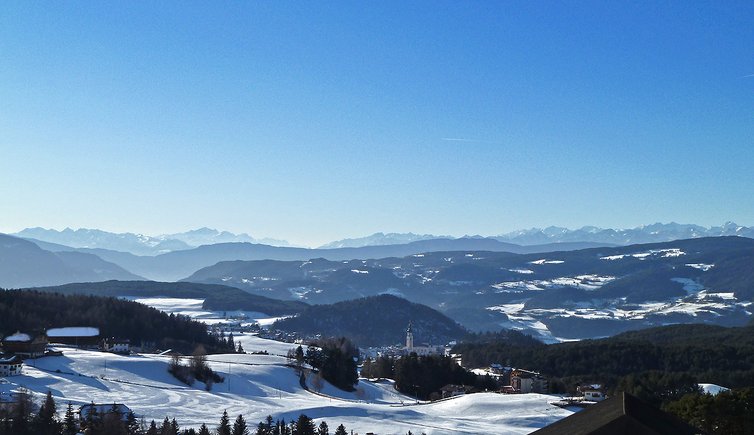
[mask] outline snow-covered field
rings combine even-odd
[[[473,433],[501,433],[522,434],[531,432],[568,415],[573,412],[550,405],[558,397],[538,394],[510,395],[479,393],[432,403],[420,403],[395,391],[389,381],[372,382],[362,379],[353,393],[343,392],[326,383],[318,394],[301,387],[295,370],[285,365],[284,355],[292,345],[240,334],[239,338],[247,350],[265,350],[271,355],[210,355],[208,359],[212,368],[226,377],[225,383],[216,384],[208,393],[200,381],[190,387],[180,383],[167,373],[168,357],[147,354],[127,356],[62,347],[63,355],[27,361],[23,375],[6,378],[8,383],[0,383],[0,394],[6,394],[23,386],[33,391],[39,401],[49,389],[62,409],[68,401],[78,405],[89,403],[124,403],[145,420],[161,420],[166,416],[176,419],[182,427],[197,427],[203,423],[215,427],[224,409],[233,417],[241,413],[253,425],[270,415],[290,421],[302,413],[318,420],[325,419],[331,427],[343,424],[354,432],[397,433],[404,434],[408,432],[434,434]]]
[[[282,317],[272,317],[264,313],[244,311],[239,310],[233,311],[211,311],[202,309],[203,299],[179,298],[155,297],[142,298],[130,297],[125,297],[124,299],[132,300],[168,313],[185,315],[209,325],[220,324],[243,322],[256,322],[263,326],[267,326]]]

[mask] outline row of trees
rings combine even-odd
[[[63,420],[59,419],[57,415],[57,406],[50,391],[36,413],[34,411],[36,406],[30,393],[26,389],[22,389],[14,394],[14,406],[4,407],[0,413],[0,435],[77,435],[83,428],[85,435],[134,435],[143,433],[135,416],[132,412],[123,416],[114,405],[112,410],[104,414],[90,413],[85,421],[81,422],[76,418],[72,404],[68,404]]]
[[[72,404],[68,404],[64,417],[61,421],[57,415],[57,406],[50,392],[35,413],[36,406],[30,393],[23,389],[16,394],[16,406],[4,408],[0,411],[0,435],[76,435],[82,432],[86,435],[330,435],[329,425],[323,420],[317,426],[311,418],[303,414],[296,420],[286,423],[284,419],[274,420],[272,416],[268,416],[265,421],[259,422],[254,429],[249,426],[241,413],[231,424],[228,412],[224,411],[217,426],[212,430],[204,423],[198,430],[193,428],[181,429],[177,421],[166,417],[160,425],[153,420],[147,425],[144,421],[139,422],[132,412],[124,416],[116,405],[104,413],[92,412],[82,421],[77,420]],[[345,426],[341,423],[334,432],[335,435],[348,435]]]
[[[288,354],[288,359],[300,366],[305,363],[318,370],[320,376],[335,386],[345,391],[354,391],[354,387],[358,382],[358,375],[357,364],[359,356],[359,349],[346,337],[315,340],[308,346],[306,352],[299,346]]]
[[[362,369],[362,376],[372,378],[390,378],[395,380],[395,387],[401,392],[425,400],[433,400],[441,398],[440,389],[449,384],[469,386],[479,390],[495,390],[500,387],[491,376],[478,376],[457,364],[451,357],[440,355],[418,356],[415,352],[409,355],[400,358],[386,357],[380,357],[375,360],[367,359],[364,363]]]
[[[17,331],[39,331],[53,327],[76,326],[85,325],[99,328],[101,335],[105,337],[116,337],[130,339],[132,343],[150,342],[163,349],[170,348],[185,353],[190,352],[200,343],[211,353],[233,351],[235,347],[230,347],[227,340],[224,344],[220,338],[208,333],[206,325],[182,315],[167,314],[155,309],[135,302],[109,297],[82,295],[67,295],[29,290],[0,291],[0,332],[7,335]]]
[[[175,378],[190,386],[197,380],[204,383],[206,391],[210,391],[214,383],[224,382],[224,378],[209,367],[206,357],[206,352],[203,346],[199,345],[194,351],[193,355],[188,359],[188,365],[183,365],[181,356],[177,355],[173,355],[168,366],[168,372],[172,374]]]

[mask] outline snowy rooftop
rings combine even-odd
[[[4,338],[4,341],[8,341],[21,342],[31,341],[31,336],[27,334],[18,332],[14,334]]]
[[[65,327],[61,328],[52,328],[47,331],[47,337],[94,337],[99,336],[100,332],[98,328],[92,327]]]

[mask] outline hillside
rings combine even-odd
[[[620,387],[632,391],[643,388],[639,393],[650,396],[664,394],[660,384],[677,382],[678,386],[706,382],[733,388],[746,387],[754,384],[754,325],[739,327],[723,327],[711,325],[670,325],[625,333],[608,338],[547,345],[525,344],[520,341],[514,342],[501,335],[502,339],[462,343],[454,348],[454,352],[462,353],[464,365],[483,367],[495,362],[539,371],[553,377],[562,378],[568,383],[588,382],[607,383],[611,390]]]
[[[337,337],[344,336],[349,338],[360,346],[374,346],[400,344],[405,344],[406,328],[411,321],[416,344],[425,343],[437,345],[445,344],[452,340],[459,339],[466,335],[466,331],[452,320],[433,309],[390,295],[382,295],[337,303],[330,305],[319,305],[310,307],[294,317],[278,320],[273,326],[278,329],[308,335],[319,334],[326,337]]]
[[[390,382],[371,382],[361,379],[355,392],[342,392],[324,381],[319,394],[301,388],[295,369],[286,366],[285,354],[291,345],[239,334],[236,339],[247,349],[270,354],[236,354],[212,355],[208,358],[210,366],[227,380],[207,392],[200,381],[189,387],[174,379],[167,371],[170,357],[150,354],[124,356],[107,353],[62,348],[64,356],[39,358],[26,367],[22,376],[7,377],[7,383],[0,384],[0,394],[6,395],[22,386],[31,390],[38,404],[50,390],[61,410],[69,401],[76,407],[90,403],[124,403],[148,423],[153,419],[159,423],[166,417],[175,418],[182,429],[199,427],[203,422],[213,429],[218,423],[223,410],[227,410],[232,420],[241,413],[252,428],[268,415],[292,422],[303,412],[318,421],[327,420],[331,434],[340,423],[355,433],[424,433],[437,435],[491,433],[502,431],[513,434],[525,434],[573,413],[547,404],[555,397],[544,395],[503,395],[491,393],[475,394],[435,403],[415,403],[411,398],[394,390]]]
[[[672,323],[705,323],[733,326],[746,324],[752,317],[749,305],[754,297],[754,273],[750,266],[754,261],[754,240],[742,237],[716,237],[682,240],[663,243],[528,254],[482,251],[433,252],[372,260],[333,261],[324,259],[305,261],[244,261],[222,262],[196,272],[186,281],[231,284],[252,293],[318,304],[325,304],[385,293],[399,295],[411,301],[434,307],[471,330],[495,330],[511,328],[531,331],[545,341],[606,336],[630,330]]]
[[[36,290],[70,295],[77,294],[119,297],[159,297],[204,299],[203,308],[211,310],[239,310],[259,312],[274,316],[294,314],[309,306],[305,303],[297,301],[281,301],[263,296],[250,294],[236,288],[221,285],[203,284],[184,282],[173,283],[146,281],[109,281],[93,283],[75,283],[58,286],[34,288]]]
[[[114,337],[130,339],[134,343],[151,342],[164,349],[173,348],[188,353],[192,352],[196,345],[201,344],[209,351],[226,350],[216,338],[207,333],[206,325],[182,316],[172,316],[138,303],[113,298],[87,295],[66,295],[26,290],[0,291],[0,332],[4,337],[18,331],[28,332],[45,330],[52,327],[87,326],[99,328],[101,337]]]
[[[105,261],[94,255],[77,252],[52,252],[42,249],[32,242],[16,237],[0,234],[0,287],[11,288],[50,285],[81,281],[102,281],[112,279],[137,280],[142,278],[129,272],[118,265]]]

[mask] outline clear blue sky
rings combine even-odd
[[[551,225],[621,227],[672,221],[710,225],[730,220],[752,226],[754,219],[754,3],[726,1],[418,2],[8,2],[0,12],[0,232],[13,232],[28,226],[88,228],[156,234],[204,226],[279,238],[308,245],[380,231],[491,235],[526,227]]]

